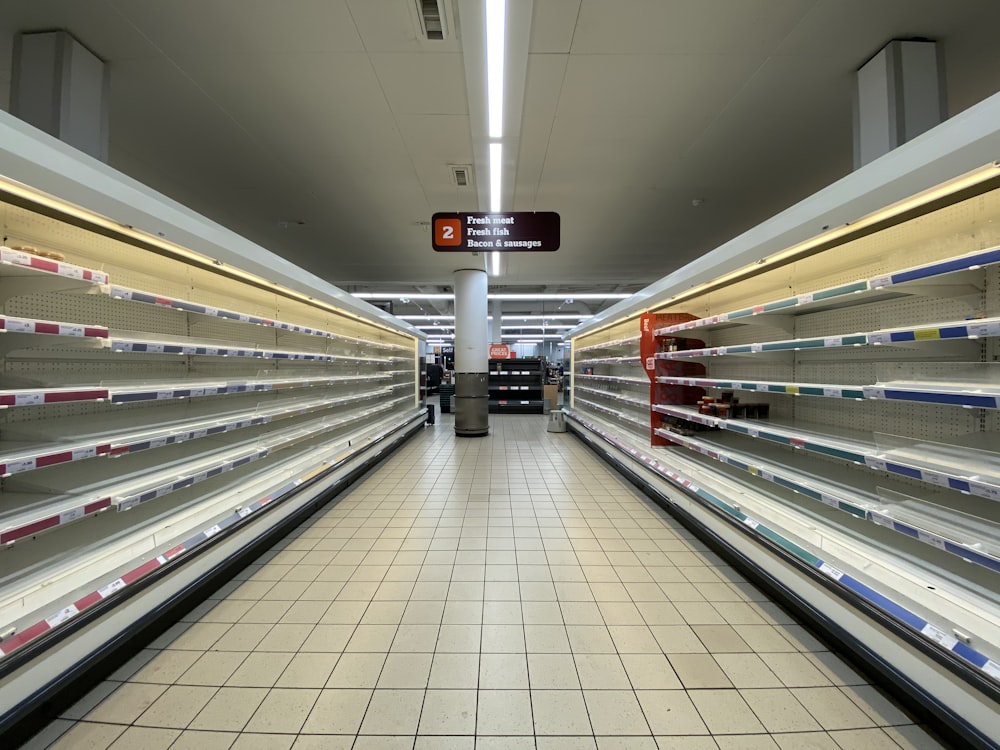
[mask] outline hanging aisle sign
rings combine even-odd
[[[560,218],[557,212],[508,212],[504,213],[435,213],[432,218],[432,238],[433,250],[441,252],[493,252],[556,251],[560,245]]]

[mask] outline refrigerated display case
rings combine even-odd
[[[1000,365],[1000,165],[993,162],[935,185],[927,175],[963,165],[954,153],[964,147],[952,122],[908,150],[917,167],[908,167],[903,146],[890,163],[860,171],[570,332],[573,361],[568,427],[716,543],[875,669],[932,709],[973,745],[987,746],[1000,732]],[[980,156],[1000,153],[995,102],[989,102],[981,124]],[[832,229],[823,225],[846,206],[864,210]]]
[[[3,223],[0,269],[0,691],[0,728],[11,725],[176,600],[279,530],[299,520],[422,425],[426,414],[418,381],[422,334],[105,167],[7,119],[0,119],[5,150],[0,155],[0,213]],[[25,182],[50,162],[78,166],[79,176],[50,169],[37,186]],[[181,247],[163,236],[184,236],[192,243]],[[152,216],[159,222],[148,232],[138,222]],[[113,216],[99,214],[90,204],[121,212]]]

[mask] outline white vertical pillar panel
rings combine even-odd
[[[941,59],[935,42],[892,40],[857,71],[855,99],[854,146],[855,168],[865,165],[944,121],[946,114],[946,95]]]
[[[488,279],[486,271],[481,269],[461,269],[454,272],[455,310],[455,372],[482,373],[488,370],[488,331],[487,327],[488,307]]]
[[[493,316],[490,324],[490,343],[498,344],[502,343],[502,306],[503,304],[501,300],[494,300],[490,305],[490,314]]]
[[[10,113],[104,163],[108,161],[108,105],[109,77],[105,63],[65,31],[18,34],[15,38]]]
[[[460,269],[455,272],[455,369],[454,422],[456,435],[463,437],[485,437],[489,431],[488,413],[489,406],[488,375],[488,327],[487,323],[488,293],[488,281],[485,269]]]

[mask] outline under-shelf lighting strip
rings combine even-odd
[[[372,437],[355,443],[342,453],[329,461],[322,462],[251,503],[240,507],[211,526],[197,532],[185,540],[164,550],[159,554],[47,617],[0,641],[0,659],[7,656],[130,585],[134,584],[173,560],[193,550],[221,532],[238,524],[251,515],[293,494],[302,484],[336,469],[351,457],[361,452],[373,442]],[[400,429],[416,419],[423,419],[422,413],[404,419],[393,427],[393,431]]]
[[[819,480],[788,471],[786,467],[765,466],[750,456],[728,451],[701,441],[661,428],[653,431],[658,435],[692,451],[793,491],[825,505],[877,524],[996,572],[1000,572],[1000,557],[986,553],[976,547],[976,543],[966,544],[956,541],[941,533],[896,520],[887,513],[865,506],[864,502],[851,496],[845,497],[829,486],[822,488],[823,483]]]
[[[868,291],[878,291],[898,284],[927,279],[960,271],[977,269],[1000,262],[1000,247],[995,247],[927,264],[842,285],[756,305],[746,308],[660,328],[654,331],[654,336],[670,335],[703,327],[736,321],[746,320],[761,314],[773,312],[789,312],[796,308],[840,298],[844,298]]]
[[[646,466],[650,470],[697,498],[704,504],[743,524],[757,537],[777,545],[800,561],[816,569],[851,592],[890,615],[896,620],[984,673],[994,680],[1000,680],[1000,664],[949,634],[948,630],[937,626],[895,602],[890,598],[773,530],[759,520],[745,514],[741,510],[694,483],[690,478],[673,470],[654,457],[628,444],[620,438],[572,411],[567,411],[566,416],[602,439]]]

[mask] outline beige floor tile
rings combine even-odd
[[[186,727],[210,700],[217,690],[215,687],[185,686],[174,685],[170,687],[139,716],[134,720],[134,724],[139,726],[181,729]]]
[[[718,746],[713,738],[709,736],[695,736],[683,737],[670,735],[656,736],[657,744],[659,750],[718,750]]]
[[[158,649],[146,648],[133,656],[115,670],[107,679],[116,682],[122,682],[128,680],[153,659],[163,652]]]
[[[480,656],[478,652],[474,653],[444,653],[440,652],[434,654],[428,683],[428,688],[437,689],[474,689],[478,687],[479,679]]]
[[[240,736],[236,732],[201,731],[195,730],[187,730],[182,732],[170,747],[170,750],[228,750]]]
[[[746,689],[740,690],[741,695],[767,730],[772,733],[805,732],[821,731],[821,727],[795,698],[793,690],[781,689]]]
[[[390,650],[396,652],[421,652],[434,653],[437,642],[439,626],[430,624],[414,625],[399,625],[392,642]]]
[[[282,600],[285,601],[294,601],[300,598],[309,585],[306,581],[291,581],[283,580],[274,584],[265,594],[260,597],[261,600],[270,601]]]
[[[441,624],[443,619],[444,611],[444,601],[410,601],[406,605],[401,622],[405,624]]]
[[[426,689],[434,653],[421,653],[399,652],[389,654],[383,668],[377,684],[377,688],[395,688],[399,689],[408,688]]]
[[[714,658],[708,654],[671,654],[667,658],[678,677],[686,689],[701,689],[728,688],[733,686]]]
[[[242,733],[238,738],[230,750],[290,750],[295,739],[294,735],[288,734],[258,733]]]
[[[476,750],[536,750],[535,738],[533,736],[529,737],[501,736],[482,736],[480,732],[476,738],[476,742],[475,746]]]
[[[714,654],[725,653],[749,652],[753,650],[731,625],[694,625],[691,627],[709,652]]]
[[[482,615],[482,623],[488,625],[520,625],[523,621],[521,605],[520,601],[500,600],[488,600],[483,602]]]
[[[532,735],[534,730],[531,709],[530,695],[528,690],[481,690],[478,695],[476,735]],[[477,738],[477,748],[481,743]],[[516,746],[512,742],[511,747]]]
[[[182,732],[178,729],[144,727],[132,726],[127,729],[113,742],[108,746],[109,750],[167,750]]]
[[[246,658],[226,682],[227,687],[272,687],[293,658],[293,654],[281,652],[256,652],[249,654]]]
[[[526,625],[564,625],[563,615],[559,605],[554,599],[550,601],[521,601],[523,623]]]
[[[166,686],[160,685],[132,683],[126,683],[110,694],[87,714],[86,718],[87,722],[130,724],[137,718],[167,690]]]
[[[362,626],[344,625],[320,624],[315,626],[300,646],[300,650],[304,652],[343,652],[355,631]]]
[[[358,625],[344,649],[349,652],[388,652],[395,636],[398,625]]]
[[[766,655],[766,662],[769,668],[782,682],[788,688],[830,686],[830,681],[820,669],[802,653],[775,653]]]
[[[449,600],[444,603],[444,612],[442,620],[442,625],[449,624],[466,624],[481,625],[483,620],[483,602]]]
[[[695,690],[688,693],[712,735],[729,734],[749,734],[764,733],[765,729],[737,690]]]
[[[335,600],[327,609],[320,619],[319,623],[325,625],[355,625],[360,622],[369,604],[368,600],[356,601]]]
[[[379,689],[374,692],[360,729],[360,734],[416,735],[424,694],[424,690],[385,690]]]
[[[269,692],[266,688],[241,688],[223,687],[217,691],[188,725],[189,730],[199,730],[241,732]]]
[[[418,728],[419,735],[473,735],[476,730],[477,694],[476,690],[426,690]]]
[[[852,701],[837,687],[817,687],[815,688],[802,688],[795,690],[795,696],[799,700],[826,731],[865,728],[871,728],[875,723]]]
[[[525,653],[525,646],[524,629],[522,625],[497,625],[483,624],[481,634],[481,649],[483,653]]]
[[[353,750],[411,750],[416,738],[412,736],[365,736],[363,735],[358,737],[353,746]]]
[[[738,734],[734,735],[727,735],[714,737],[720,750],[779,750],[775,740],[771,736],[762,734],[757,735]]]
[[[880,728],[869,728],[867,729],[839,730],[829,732],[830,736],[841,750],[899,750],[899,745],[887,734]]]
[[[480,655],[479,672],[479,690],[512,690],[527,689],[529,685],[526,656],[522,653],[484,653]]]
[[[606,736],[594,738],[598,750],[657,750],[658,746],[656,740],[652,737],[640,736],[628,736],[624,737]],[[585,744],[581,747],[591,747]]]
[[[233,625],[211,646],[212,650],[221,651],[232,651],[243,652],[252,651],[262,641],[273,626],[269,624],[250,624],[238,623]]]
[[[227,623],[199,622],[184,628],[176,637],[170,638],[169,631],[150,645],[154,648],[164,648],[184,650],[206,651],[233,626]]]
[[[649,628],[663,652],[667,654],[690,654],[705,653],[706,649],[691,627],[687,625],[657,625]]]
[[[650,626],[661,625],[682,625],[686,622],[674,604],[667,602],[645,601],[640,601],[635,604],[637,609],[640,613],[646,625]]]
[[[368,689],[327,689],[320,692],[301,730],[302,734],[338,734],[355,735],[359,729],[370,702],[373,691]]]
[[[610,625],[608,628],[618,653],[623,654],[630,653],[653,654],[659,654],[663,653],[651,630],[646,625]]]
[[[776,734],[771,737],[781,750],[841,750],[827,732],[797,732],[786,734]]]
[[[797,647],[799,651],[815,653],[820,652],[829,651],[829,648],[806,628],[798,624],[791,622],[781,624],[778,628],[780,633],[788,640]]]
[[[127,725],[83,722],[78,722],[51,745],[51,750],[105,750],[127,729]]]
[[[832,684],[841,686],[850,685],[868,685],[867,680],[863,677],[842,659],[838,656],[830,652],[805,653],[804,655]]]
[[[654,735],[679,736],[708,734],[708,729],[686,690],[641,690],[635,692],[647,722]]]
[[[636,604],[629,602],[614,602],[602,601],[598,603],[598,607],[605,624],[609,626],[642,626],[646,624]]]
[[[771,671],[761,657],[753,653],[715,653],[714,658],[734,686],[738,688],[778,688],[783,686],[783,682]],[[777,655],[768,655],[768,663],[771,663],[771,658]]]
[[[590,719],[595,735],[651,735],[641,708],[634,692],[630,690],[585,690],[584,694]]]
[[[591,733],[591,727],[582,691],[578,690],[531,690],[531,699],[535,735],[583,735]]]
[[[638,690],[661,690],[682,689],[682,683],[674,671],[665,655],[661,654],[622,654],[621,659],[633,689]]]
[[[618,654],[598,654],[576,653],[574,659],[579,680],[584,690],[626,690],[632,688],[625,669]]]
[[[276,688],[271,689],[246,726],[246,731],[252,733],[295,733],[299,732],[321,691],[316,689],[298,689]]]
[[[526,649],[529,653],[570,653],[570,648],[565,626],[560,625],[525,625],[524,630]]]
[[[337,653],[299,653],[294,655],[275,684],[276,687],[294,687],[321,688],[325,686],[341,655]]]
[[[200,652],[171,650],[158,652],[148,663],[137,671],[128,681],[133,682],[165,684],[172,684],[198,660]]]
[[[566,736],[562,737],[554,736],[537,736],[535,739],[537,750],[597,750],[596,738],[590,736]]]
[[[435,649],[437,652],[456,653],[464,653],[468,652],[479,653],[481,640],[482,626],[471,624],[445,624],[440,626]]]
[[[295,740],[292,746],[292,750],[351,750],[356,740],[356,735],[330,735],[320,734],[312,735],[300,734]]]
[[[280,652],[296,652],[315,627],[314,623],[300,623],[280,622],[273,626],[255,650],[259,651]]]
[[[292,605],[293,601],[261,601],[253,604],[239,620],[240,623],[261,624],[274,624],[280,621],[282,617]]]
[[[746,643],[751,650],[760,654],[767,653],[795,652],[798,650],[796,646],[783,637],[779,629],[771,625],[741,625],[738,629],[738,634]]]
[[[563,616],[564,621],[567,626],[573,625],[588,626],[601,626],[605,625],[603,616],[598,606],[595,602],[583,602],[563,601],[559,603]]]
[[[187,671],[177,679],[176,683],[190,685],[223,686],[249,655],[242,652],[220,652],[210,651],[205,653],[197,652],[197,659]]]
[[[330,600],[316,601],[300,601],[292,602],[290,607],[284,612],[278,622],[284,625],[314,625],[320,622],[330,606]]]
[[[603,625],[567,625],[566,627],[573,653],[617,653],[613,640],[607,627]]]
[[[530,653],[528,657],[528,672],[530,687],[534,690],[550,689],[569,690],[580,690],[580,683],[573,655],[568,654]]]

